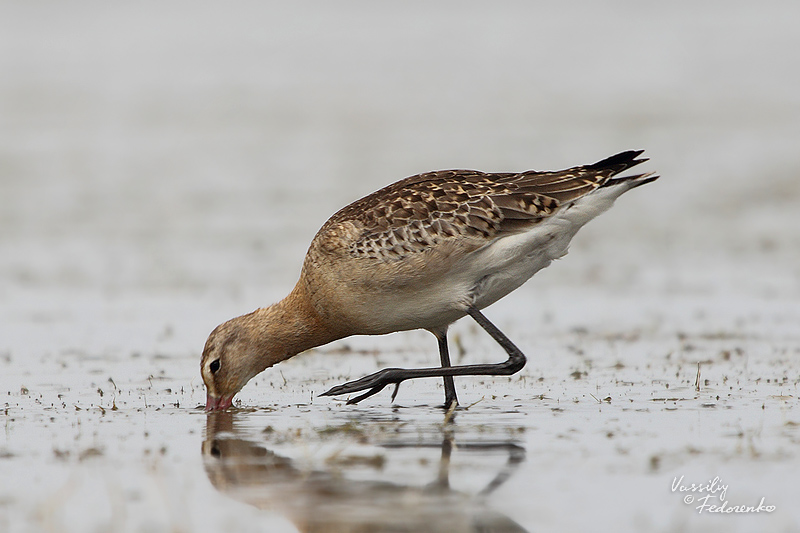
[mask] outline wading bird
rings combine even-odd
[[[206,411],[229,408],[236,393],[253,377],[272,366],[310,348],[352,335],[377,335],[413,329],[427,329],[438,339],[441,367],[412,369],[388,368],[329,390],[321,395],[340,395],[367,391],[347,401],[355,404],[394,383],[396,391],[403,380],[425,377],[443,377],[446,408],[457,402],[453,376],[511,375],[524,368],[526,356],[480,311],[519,287],[533,275],[567,253],[569,243],[580,227],[607,209],[626,191],[657,179],[652,173],[615,177],[647,159],[636,159],[644,151],[626,151],[598,162],[559,171],[528,171],[517,173],[487,173],[469,170],[434,171],[406,178],[369,195],[339,210],[323,225],[310,244],[299,279],[292,292],[280,302],[227,321],[212,331],[205,345],[201,361],[201,373],[207,389]],[[451,366],[446,335],[449,325],[468,314],[509,354],[506,362]]]

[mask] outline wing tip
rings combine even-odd
[[[612,187],[618,185],[625,184],[629,187],[625,190],[629,190],[652,182],[658,179],[661,176],[654,173],[656,172],[650,172],[636,175],[612,179],[605,182],[601,187]]]

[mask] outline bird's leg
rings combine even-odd
[[[404,380],[417,378],[432,377],[483,375],[513,375],[524,367],[527,357],[495,326],[477,309],[470,307],[466,312],[508,353],[508,359],[504,362],[493,364],[482,364],[455,366],[444,366],[445,359],[442,355],[443,368],[406,369],[398,368],[387,368],[360,379],[332,388],[319,396],[329,396],[352,393],[367,390],[364,394],[348,400],[347,404],[354,404],[381,391],[385,387],[390,384],[398,385]],[[440,338],[440,356],[442,343]],[[449,355],[447,359],[449,364]]]
[[[442,368],[450,368],[451,364],[449,354],[449,350],[447,340],[447,330],[445,329],[442,331],[433,332],[437,338]],[[454,384],[453,376],[449,375],[443,376],[443,381],[445,393],[444,409],[449,409],[454,403],[458,405],[458,400]]]

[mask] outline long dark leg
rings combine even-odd
[[[434,333],[437,338],[442,368],[451,368],[451,364],[449,354],[449,350],[447,340],[447,329],[443,331]],[[444,409],[448,409],[454,404],[458,404],[457,394],[455,389],[453,376],[449,375],[444,375],[443,380],[445,395]]]
[[[364,394],[348,400],[348,404],[356,403],[379,392],[389,384],[399,385],[403,380],[428,377],[491,375],[513,375],[524,367],[526,359],[523,353],[493,324],[479,311],[474,308],[468,308],[467,312],[508,354],[508,359],[502,363],[453,366],[438,368],[406,369],[398,368],[388,368],[351,382],[332,388],[319,396],[329,396],[352,393],[367,390]]]

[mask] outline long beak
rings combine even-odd
[[[222,397],[216,398],[207,393],[207,401],[205,409],[206,412],[217,410],[224,410],[231,406],[233,400],[233,396],[227,397]]]

